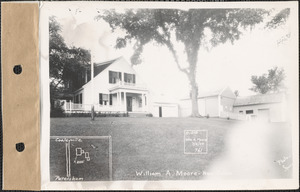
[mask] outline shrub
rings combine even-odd
[[[50,117],[65,117],[65,115],[64,111],[61,106],[54,106],[53,108],[52,106],[50,113]]]
[[[146,113],[146,117],[153,117],[153,114],[152,113],[148,113],[147,115]]]

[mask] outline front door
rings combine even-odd
[[[132,97],[127,96],[126,98],[127,102],[127,112],[132,112]]]
[[[258,109],[258,120],[265,122],[269,122],[270,120],[269,109]]]
[[[162,117],[162,107],[160,105],[159,110],[159,117]]]

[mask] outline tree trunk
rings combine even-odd
[[[198,94],[198,86],[196,82],[196,68],[198,56],[197,56],[199,48],[199,42],[195,41],[194,40],[194,44],[196,42],[196,45],[193,45],[191,49],[189,48],[190,46],[189,45],[185,45],[188,58],[189,66],[187,70],[187,68],[183,69],[180,65],[178,59],[178,57],[176,51],[173,46],[173,45],[170,41],[170,40],[164,42],[172,53],[178,68],[180,71],[186,74],[189,80],[190,86],[191,84],[191,89],[190,96],[192,104],[192,110],[191,117],[201,117],[199,113],[198,106],[198,98],[197,100]]]
[[[200,117],[199,111],[198,108],[198,87],[196,82],[195,79],[191,81],[190,80],[191,88],[191,93],[190,95],[192,107],[192,112],[191,116],[194,117]]]

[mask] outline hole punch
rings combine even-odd
[[[22,66],[20,65],[15,65],[13,69],[13,72],[18,75],[19,74],[21,74],[22,70]]]
[[[22,141],[21,143],[17,143],[16,145],[16,149],[19,153],[20,152],[24,151],[25,147],[25,145]]]

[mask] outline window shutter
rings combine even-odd
[[[109,71],[109,83],[112,83],[112,73],[113,72]]]
[[[112,101],[113,103],[112,98],[112,94],[109,94],[109,105],[112,105]]]
[[[119,78],[121,82],[122,80],[122,74],[123,73],[119,72]]]
[[[133,82],[135,85],[135,74],[133,74]]]
[[[82,94],[80,94],[79,97],[79,103],[82,104]]]
[[[102,93],[100,93],[99,96],[99,104],[103,105],[101,104],[103,104]]]
[[[127,82],[127,73],[124,73],[124,82]]]

